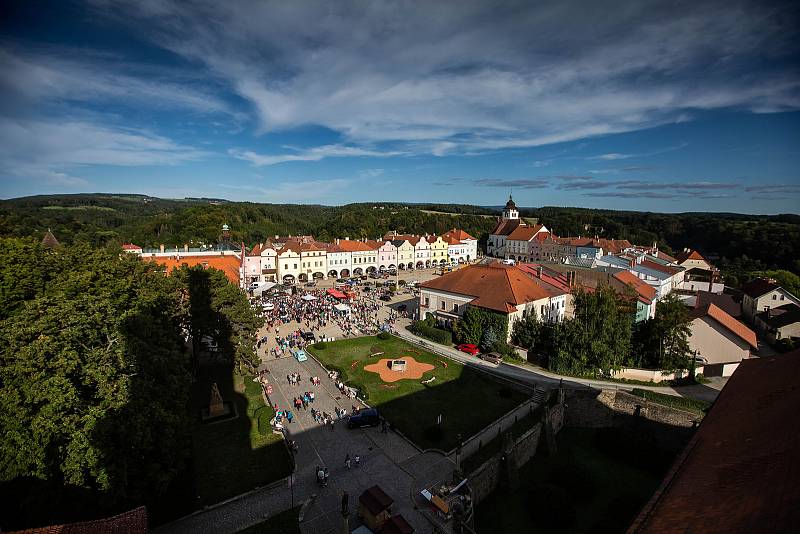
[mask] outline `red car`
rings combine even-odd
[[[478,348],[475,344],[461,344],[457,346],[457,350],[476,356],[480,352]]]

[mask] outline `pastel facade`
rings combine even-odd
[[[449,246],[448,243],[443,240],[441,236],[429,236],[427,239],[430,245],[431,256],[431,262],[432,266],[439,266],[441,267],[446,265],[448,261],[448,250]]]
[[[379,271],[390,270],[396,270],[398,261],[397,256],[397,250],[390,240],[385,240],[378,249],[378,267]]]

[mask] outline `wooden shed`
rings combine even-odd
[[[391,512],[390,508],[393,503],[393,499],[389,496],[376,484],[363,492],[359,498],[358,515],[371,530],[375,531],[380,529],[390,518]]]

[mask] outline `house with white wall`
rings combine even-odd
[[[757,278],[745,284],[742,288],[743,294],[742,309],[744,317],[748,322],[752,323],[758,313],[790,303],[800,306],[800,299],[785,289],[774,279]]]

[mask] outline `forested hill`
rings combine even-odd
[[[143,246],[213,243],[217,241],[222,224],[230,224],[233,241],[243,241],[250,246],[270,235],[311,234],[324,241],[337,237],[374,238],[390,230],[415,233],[440,233],[456,225],[484,241],[500,208],[445,204],[361,203],[335,207],[312,205],[261,204],[210,199],[167,200],[137,195],[81,194],[30,197],[0,201],[1,234],[7,236],[42,235],[49,227],[62,242],[84,241],[97,246],[131,241]],[[800,215],[771,216],[711,213],[690,213],[672,214],[573,208],[521,208],[522,217],[535,218],[559,235],[600,235],[604,237],[627,239],[638,244],[657,243],[666,252],[676,252],[685,247],[695,248],[714,259],[729,275],[776,267],[800,272]]]

